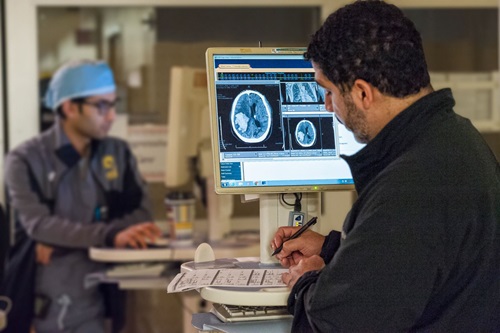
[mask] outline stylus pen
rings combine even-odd
[[[283,242],[279,247],[275,249],[271,255],[272,256],[276,255],[277,254],[282,251],[283,247],[283,244],[288,241],[294,239],[298,237],[304,232],[311,226],[315,224],[317,221],[317,217],[313,217],[305,224],[294,234],[288,239],[284,241]]]

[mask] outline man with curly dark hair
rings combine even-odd
[[[294,317],[293,332],[500,332],[500,166],[480,134],[469,121],[452,111],[455,104],[450,88],[436,91],[431,86],[420,35],[411,21],[396,7],[382,1],[366,0],[348,5],[333,13],[313,36],[305,57],[313,62],[316,80],[325,90],[325,105],[355,136],[365,147],[353,156],[343,156],[352,172],[358,197],[346,219],[341,233],[333,231],[326,237],[311,231],[283,244],[283,249],[277,256],[283,266],[290,268],[290,272],[283,275],[283,280],[291,289],[288,306]],[[282,227],[277,232],[270,246],[277,248],[297,230],[292,227]]]

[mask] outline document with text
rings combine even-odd
[[[168,293],[181,292],[208,286],[227,287],[236,287],[240,288],[249,287],[283,287],[287,286],[282,281],[281,275],[289,270],[284,268],[282,269],[202,269],[179,273],[169,284],[167,289]]]

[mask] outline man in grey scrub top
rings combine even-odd
[[[16,214],[16,242],[11,251],[5,279],[1,291],[13,298],[14,306],[9,316],[9,332],[24,333],[33,325],[37,333],[51,332],[94,333],[104,332],[105,311],[111,300],[105,298],[99,286],[85,287],[84,280],[86,274],[104,269],[102,264],[88,259],[89,247],[145,248],[147,240],[157,238],[161,232],[153,222],[145,184],[138,171],[136,161],[127,143],[107,135],[116,116],[116,87],[111,69],[102,61],[78,61],[66,64],[54,74],[45,97],[45,104],[57,113],[55,124],[48,130],[18,146],[7,155],[5,167],[5,180],[10,203]]]

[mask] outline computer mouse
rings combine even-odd
[[[169,239],[164,237],[158,237],[153,240],[149,239],[146,240],[146,245],[147,243],[148,248],[157,248],[168,247],[169,243]]]

